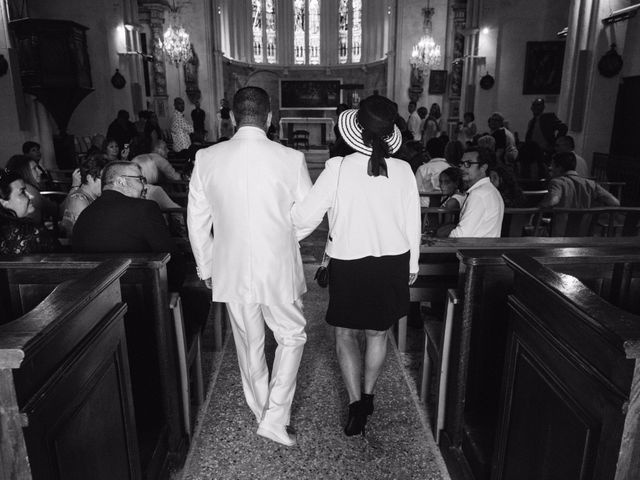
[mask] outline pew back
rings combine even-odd
[[[0,478],[111,478],[136,479],[141,477],[123,320],[126,308],[121,299],[119,280],[129,264],[129,260],[112,260],[73,280],[61,284],[37,306],[18,319],[0,327],[0,406],[3,412],[0,430],[2,457],[0,464]]]
[[[459,360],[452,363],[452,376],[448,388],[448,398],[452,400],[448,406],[444,434],[445,444],[458,448],[465,461],[475,469],[476,478],[487,478],[492,453],[496,425],[499,388],[504,357],[507,327],[507,295],[513,290],[513,275],[501,255],[509,250],[462,250],[458,252],[464,295],[462,315],[452,332],[452,358]],[[522,249],[518,250],[559,271],[579,278],[612,303],[640,313],[640,247],[610,247],[584,248],[562,248]]]
[[[505,260],[515,277],[514,293],[509,299],[510,320],[498,435],[498,443],[492,469],[492,479],[544,477],[543,469],[559,478],[635,479],[640,471],[640,432],[638,428],[640,372],[636,366],[640,355],[640,318],[610,304],[573,277],[558,273],[556,264],[548,268],[525,255],[508,255]]]
[[[501,237],[540,236],[571,237],[604,236],[608,237],[623,236],[637,236],[640,232],[640,207],[597,207],[586,209],[560,208],[546,208],[532,207],[530,208],[505,208],[504,213],[501,233]],[[423,222],[430,232],[435,232],[447,214],[456,221],[461,211],[450,211],[440,208],[422,208]]]
[[[171,328],[167,284],[166,266],[170,257],[166,254],[50,254],[28,256],[0,260],[0,301],[3,307],[2,318],[4,322],[14,319],[39,303],[60,282],[77,278],[109,258],[131,259],[131,264],[121,278],[122,297],[127,302],[128,310],[125,316],[125,326],[127,341],[142,465],[146,475],[158,475],[169,468],[168,460],[171,455],[180,462],[186,452],[189,439],[184,436],[185,429],[180,414],[179,387],[174,333]]]

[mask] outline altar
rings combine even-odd
[[[335,141],[333,130],[334,122],[333,118],[319,117],[282,117],[279,122],[280,128],[280,139],[287,138],[288,140],[292,138],[294,130],[303,129],[309,131],[309,143],[312,145],[327,145],[327,141]]]

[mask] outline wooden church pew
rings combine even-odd
[[[507,250],[461,250],[457,253],[461,263],[461,289],[464,293],[460,318],[453,322],[450,359],[450,374],[447,384],[447,400],[444,430],[440,433],[442,454],[450,461],[464,465],[472,471],[477,479],[488,478],[491,460],[494,450],[494,439],[497,426],[497,409],[507,330],[507,297],[513,290],[513,275],[501,255],[515,253],[529,255],[558,271],[570,274],[581,280],[610,302],[634,312],[640,312],[640,269],[633,267],[640,263],[640,247],[583,247],[577,248],[550,248]]]
[[[574,247],[598,247],[615,245],[619,247],[630,246],[635,246],[639,243],[635,237],[622,237],[613,239],[602,237],[507,237],[503,238],[427,238],[421,247],[419,263],[419,275],[416,281],[410,288],[410,302],[438,302],[444,304],[447,290],[451,288],[456,288],[460,286],[459,272],[459,260],[456,253],[461,249],[487,249],[501,251],[512,249]],[[402,317],[397,323],[397,339],[398,349],[403,352],[406,348],[407,317]]]
[[[167,283],[167,263],[170,257],[166,254],[49,254],[18,257],[14,259],[0,259],[0,298],[3,321],[14,319],[33,308],[61,282],[79,277],[94,268],[107,258],[131,259],[131,264],[121,278],[122,297],[128,306],[125,322],[132,378],[141,460],[144,474],[151,478],[159,478],[173,466],[181,464],[185,457],[190,440],[182,414],[175,331],[172,326]]]
[[[640,469],[640,316],[618,308],[582,283],[557,271],[561,265],[544,266],[532,258],[520,254],[507,256],[505,261],[514,274],[514,292],[508,300],[509,324],[497,436],[498,442],[492,464],[492,479],[529,478],[588,478],[624,480],[638,479]]]
[[[53,292],[18,319],[0,326],[0,435],[0,478],[21,480],[51,478],[101,478],[140,479],[141,475],[123,317],[128,308],[121,300],[119,281],[129,264],[128,260],[110,260],[82,273],[74,279],[58,285]]]

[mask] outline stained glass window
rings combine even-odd
[[[254,63],[265,63],[265,53],[267,63],[276,63],[276,21],[274,0],[252,0],[252,11],[253,51]]]
[[[309,64],[316,65],[320,63],[320,54],[321,50],[320,41],[321,37],[320,28],[320,24],[321,20],[320,16],[321,0],[294,0],[294,60],[295,64]]]
[[[253,41],[253,55],[255,63],[263,63],[263,34],[262,11],[262,0],[252,0],[252,19]]]
[[[362,17],[362,0],[340,0],[338,8],[339,9],[338,38],[338,60],[341,65],[350,62],[356,63],[361,61],[362,27],[361,21]]]
[[[353,18],[353,24],[351,34],[351,48],[352,62],[360,62],[361,58],[362,27],[361,21],[362,15],[362,0],[352,0]]]
[[[267,63],[272,64],[276,62],[276,20],[274,0],[265,0],[266,38],[267,46],[266,51]]]
[[[338,51],[339,63],[343,64],[348,61],[348,46],[349,24],[349,0],[340,0],[339,7],[339,40]]]
[[[294,0],[294,58],[295,64],[306,64],[306,39],[305,30],[306,4],[306,0]]]
[[[309,0],[309,63],[317,66],[320,62],[320,0]]]

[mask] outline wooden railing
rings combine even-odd
[[[637,236],[640,228],[640,207],[599,207],[587,209],[553,208],[535,208],[507,208],[504,212],[501,237],[539,236],[583,237],[592,236],[604,236],[608,237],[623,236]],[[428,207],[421,210],[430,231],[434,231],[442,223],[445,215],[453,215],[455,221],[460,212],[439,208]]]

